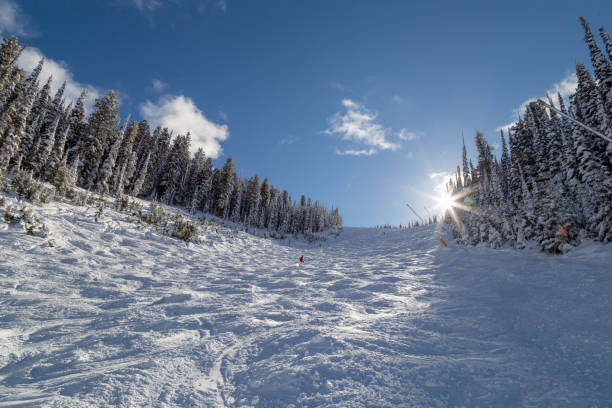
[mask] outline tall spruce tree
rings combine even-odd
[[[104,155],[106,143],[116,135],[119,122],[119,99],[117,91],[110,91],[108,94],[95,100],[94,105],[94,110],[90,116],[88,122],[87,136],[84,144],[83,155],[83,164],[81,174],[81,183],[84,188],[89,189],[94,187],[99,175],[98,171]]]

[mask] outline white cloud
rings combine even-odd
[[[200,0],[194,1],[172,0],[120,0],[123,4],[127,4],[135,7],[142,13],[150,16],[159,9],[167,6],[182,7],[188,7],[192,10],[194,9],[190,6],[195,6],[195,11],[202,12],[211,8],[215,8],[223,12],[225,12],[227,8],[227,0]]]
[[[434,183],[434,191],[440,195],[444,195],[447,193],[446,186],[450,179],[454,179],[455,173],[448,171],[437,172],[429,173],[428,176]]]
[[[421,132],[416,132],[408,131],[407,129],[403,128],[396,134],[400,140],[409,141],[413,141],[418,139],[424,134]]]
[[[164,95],[155,103],[148,100],[140,107],[141,114],[154,126],[158,126],[166,127],[178,133],[183,134],[190,132],[192,140],[192,147],[195,149],[202,147],[207,155],[212,158],[216,158],[220,156],[222,152],[221,142],[225,140],[229,137],[229,133],[228,126],[216,124],[208,120],[192,99],[181,95],[177,96],[173,95]]]
[[[0,31],[9,34],[20,36],[33,36],[35,33],[30,24],[30,18],[22,12],[19,6],[13,0],[0,0]]]
[[[158,79],[153,79],[152,82],[152,86],[154,90],[160,92],[167,88],[168,84]]]
[[[100,97],[101,92],[98,88],[91,85],[81,83],[75,80],[66,63],[62,61],[57,61],[45,57],[45,62],[39,78],[41,85],[46,83],[48,77],[52,75],[53,79],[51,86],[52,92],[55,93],[65,80],[66,86],[64,94],[65,99],[69,102],[76,101],[84,89],[88,89],[88,96],[85,107],[87,112],[91,112],[92,104],[94,99]],[[28,75],[44,55],[40,50],[34,47],[27,47],[22,53],[16,63],[25,70]]]
[[[339,134],[343,140],[371,147],[367,150],[348,150],[343,154],[364,155],[371,155],[375,153],[379,150],[398,150],[399,144],[386,140],[390,130],[376,122],[377,113],[370,111],[363,106],[349,99],[344,99],[341,104],[347,109],[344,113],[338,112],[329,118],[330,128],[324,131],[327,134]]]
[[[391,97],[391,101],[396,104],[402,104],[406,101],[402,97],[396,94]]]
[[[227,122],[229,121],[229,115],[224,111],[223,107],[219,107],[217,113],[219,117],[222,121]]]
[[[550,95],[554,103],[558,108],[558,101],[557,94],[560,93],[563,98],[566,99],[576,91],[577,83],[577,78],[576,73],[572,72],[560,81],[553,84],[551,88],[549,88],[545,94],[536,98],[531,98],[525,101],[517,108],[513,110],[512,118],[515,120],[496,129],[498,131],[503,130],[506,134],[511,127],[515,125],[519,115],[523,116],[528,104],[537,100],[537,99],[541,99],[547,102],[546,94]]]
[[[160,0],[128,0],[128,2],[132,4],[138,8],[140,12],[147,12],[149,13],[154,11],[162,5],[162,1]]]
[[[290,135],[280,140],[279,143],[281,145],[291,145],[295,143],[300,140],[299,137],[292,135]]]
[[[374,154],[378,151],[375,149],[368,149],[356,150],[350,149],[342,151],[338,149],[336,149],[336,154],[341,155],[362,156],[362,155],[369,156]]]

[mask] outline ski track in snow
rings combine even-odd
[[[588,243],[567,255],[554,257],[531,251],[493,250],[440,244],[433,227],[402,230],[346,228],[341,235],[322,244],[280,243],[242,233],[234,237],[207,233],[203,245],[189,245],[128,222],[127,216],[108,209],[100,222],[94,221],[93,210],[59,203],[34,208],[52,231],[53,249],[45,241],[12,228],[0,232],[0,407],[8,406],[299,407],[434,407],[477,406],[584,407],[612,405],[612,253],[609,246]],[[304,254],[304,265],[296,262]]]

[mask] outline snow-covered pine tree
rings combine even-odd
[[[588,24],[584,18],[580,16],[580,20],[585,32],[585,41],[588,47],[595,73],[595,77],[598,86],[603,97],[605,106],[608,113],[608,119],[612,119],[612,67],[599,48],[591,32]]]
[[[15,36],[8,38],[3,38],[0,47],[0,112],[4,112],[8,101],[15,88],[23,76],[23,71],[15,65],[15,62],[22,50],[18,40]]]
[[[501,171],[499,175],[501,184],[501,189],[503,193],[505,199],[507,199],[509,194],[510,174],[510,158],[508,148],[503,130],[501,130],[502,153],[501,158]]]
[[[19,170],[23,160],[30,152],[33,146],[34,135],[28,132],[27,123],[27,118],[26,121],[26,129],[25,129],[19,145],[15,154],[12,159],[15,170]],[[41,59],[28,78],[28,82],[27,86],[31,87],[30,91],[34,100],[38,92],[38,79],[44,63],[44,58]],[[10,116],[4,113],[0,122],[0,129],[2,129],[4,125],[4,119],[8,120]],[[29,115],[31,115],[31,109]]]
[[[113,136],[109,137],[109,142],[111,139],[110,148],[99,169],[95,187],[98,192],[104,195],[110,192],[111,190],[110,186],[115,186],[115,183],[110,182],[113,175],[113,171],[115,168],[115,163],[119,153],[119,148],[121,147],[124,137],[126,129],[130,117],[129,115],[124,121],[120,129]],[[117,173],[117,186],[119,181],[120,175]],[[125,166],[122,165],[120,172],[125,170]]]
[[[64,196],[75,187],[76,183],[76,173],[69,168],[67,164],[67,158],[68,154],[67,153],[63,155],[60,161],[56,163],[52,172],[52,176],[50,179],[51,183],[56,187],[56,191],[62,196]]]
[[[159,193],[159,188],[163,174],[167,165],[167,161],[170,148],[170,144],[171,134],[167,128],[162,128],[158,126],[152,134],[152,146],[150,171],[145,182],[143,189],[143,194],[154,198],[162,196]]]
[[[260,201],[260,182],[259,175],[257,174],[250,178],[248,182],[246,196],[246,205],[245,218],[244,222],[247,226],[256,225],[258,220]]]
[[[5,82],[0,89],[0,114],[4,113],[10,103],[11,99],[15,97],[15,91],[17,88],[18,84],[22,82],[24,77],[24,72],[20,69],[13,69],[10,76]]]
[[[54,176],[55,170],[59,163],[63,160],[64,156],[64,150],[66,142],[70,129],[69,127],[65,127],[62,132],[59,129],[59,123],[58,125],[58,129],[56,129],[56,136],[54,145],[50,154],[46,165],[44,169],[44,180],[51,181]],[[62,119],[60,118],[59,122],[61,123]],[[66,165],[63,167],[67,168]]]
[[[244,193],[245,189],[244,180],[241,178],[237,178],[232,194],[230,209],[230,213],[229,217],[231,221],[238,223],[241,219],[241,210],[243,203]]]
[[[269,212],[270,196],[271,198],[270,191],[270,186],[268,178],[264,178],[264,180],[261,186],[260,193],[260,206],[257,226],[260,228],[266,228],[266,220]]]
[[[191,163],[189,167],[189,171],[186,177],[185,198],[186,206],[189,207],[192,212],[199,209],[199,201],[197,198],[196,190],[199,190],[199,178],[201,175],[205,159],[205,154],[203,148],[198,148],[198,149],[191,159]],[[196,200],[193,200],[195,196]]]
[[[270,204],[269,206],[270,214],[267,227],[270,231],[279,231],[279,222],[280,200],[280,192],[277,188],[272,188],[271,193]]]
[[[291,221],[290,216],[291,198],[287,190],[283,190],[281,194],[280,202],[279,217],[279,229],[281,233],[288,233],[290,228]]]
[[[579,179],[584,186],[587,196],[582,198],[586,220],[586,229],[595,239],[606,242],[612,241],[612,177],[600,158],[594,152],[595,140],[596,136],[577,125],[573,127],[573,138],[575,145]],[[586,119],[583,115],[580,98],[576,97],[573,101],[575,118],[581,122]]]
[[[59,127],[59,124],[64,113],[62,103],[63,105],[63,97],[65,89],[66,83],[65,80],[55,94],[53,98],[47,106],[47,107],[39,132],[41,136],[48,133],[48,128],[54,125],[54,124],[59,117],[58,125],[57,123],[56,127],[56,132]]]
[[[22,139],[24,135],[27,123],[27,118],[30,112],[36,93],[36,83],[34,77],[30,76],[27,80],[23,81],[17,86],[15,99],[11,101],[8,107],[3,114],[0,120],[0,178],[6,172],[10,161],[17,152]]]
[[[56,130],[60,120],[60,116],[56,116],[54,121],[50,126],[46,126],[45,133],[43,133],[36,143],[33,153],[30,157],[29,162],[32,169],[34,177],[43,178],[46,166],[54,145],[55,145],[56,134]]]
[[[134,197],[138,197],[144,184],[147,174],[149,170],[149,166],[151,153],[149,152],[143,164],[138,173],[138,177],[136,178],[132,188],[131,193]]]
[[[68,162],[72,163],[77,156],[81,153],[84,147],[85,139],[87,132],[87,123],[85,120],[85,103],[88,92],[86,88],[81,93],[70,113],[68,121],[70,130],[68,136],[66,144],[66,149],[69,153]]]
[[[126,182],[125,174],[127,166],[127,163],[124,163],[121,168],[121,170],[118,177],[118,182],[117,187],[115,193],[117,197],[121,197],[123,195]]]
[[[137,136],[138,130],[138,123],[132,121],[128,126],[121,141],[121,145],[119,147],[115,161],[111,179],[112,179],[112,185],[114,190],[118,185],[118,180],[122,165],[129,161],[132,152],[134,148],[134,144]]]
[[[117,91],[110,91],[108,94],[95,100],[94,105],[94,110],[89,117],[88,123],[87,136],[84,144],[83,155],[83,164],[81,174],[81,185],[87,189],[93,188],[98,178],[98,171],[104,155],[107,141],[112,138],[116,134],[119,123],[119,99]]]
[[[579,103],[584,123],[589,126],[600,131],[605,134],[608,129],[608,123],[605,104],[599,89],[592,79],[590,74],[582,64],[578,63],[576,66],[576,70],[578,81],[576,92],[574,96],[575,101]],[[608,143],[603,139],[593,135],[590,149],[592,153],[607,163],[608,167],[612,169],[612,151],[606,151]]]
[[[605,48],[607,52],[609,61],[610,60],[612,60],[612,40],[608,34],[603,27],[600,27],[599,30],[601,36],[604,42]]]
[[[138,159],[136,167],[138,172],[142,168],[144,161],[151,151],[152,150],[151,141],[152,143],[150,127],[147,120],[141,120],[138,124],[138,131],[136,135],[136,138],[133,144],[133,151],[135,151],[137,155]]]
[[[211,158],[207,158],[202,169],[199,177],[197,198],[199,202],[200,209],[204,212],[209,211],[212,205],[212,196],[211,192],[213,179],[213,164]]]
[[[190,162],[189,158],[190,134],[185,135],[178,135],[174,140],[167,159],[167,165],[162,173],[157,195],[162,198],[162,201],[169,204],[175,204],[175,198],[180,200],[183,177],[187,170]]]
[[[236,180],[236,171],[233,159],[229,156],[219,174],[216,196],[216,201],[214,211],[217,216],[227,218],[230,210],[230,201]]]

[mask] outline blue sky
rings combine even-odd
[[[69,81],[69,94],[75,95],[85,86],[94,97],[116,88],[122,97],[121,115],[174,127],[178,131],[190,130],[219,167],[231,155],[243,175],[268,177],[277,188],[290,190],[295,200],[303,193],[325,204],[339,207],[347,226],[366,226],[405,223],[415,218],[404,204],[409,201],[423,216],[444,176],[460,162],[462,130],[471,156],[475,130],[483,131],[493,146],[499,142],[498,128],[515,120],[518,108],[528,100],[556,89],[568,94],[576,83],[572,75],[576,61],[590,63],[578,17],[582,14],[595,30],[603,25],[612,32],[612,1],[587,1],[346,1],[130,0],[88,1],[28,1],[0,0],[0,25],[3,35],[16,34],[32,45],[19,63],[31,66],[39,55],[48,57],[47,72]]]

